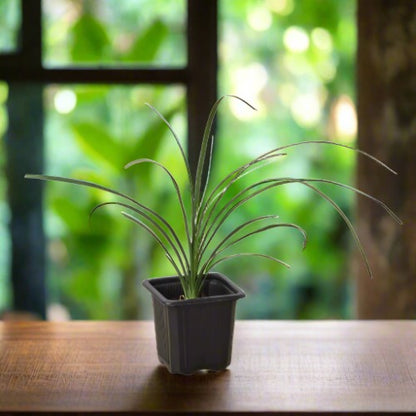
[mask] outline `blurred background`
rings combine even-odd
[[[355,146],[357,133],[355,62],[357,44],[356,3],[352,0],[260,0],[220,1],[218,5],[218,95],[235,94],[247,100],[259,110],[255,112],[235,100],[223,101],[218,116],[213,175],[217,179],[261,153],[278,146],[305,140],[320,139]],[[172,221],[179,215],[174,194],[162,171],[146,166],[124,170],[124,163],[139,157],[152,157],[168,166],[184,185],[185,173],[179,154],[167,129],[144,104],[151,103],[170,121],[185,146],[187,138],[187,110],[186,87],[179,82],[166,85],[133,84],[123,85],[52,83],[43,86],[44,173],[90,180],[124,191],[149,204]],[[162,253],[148,236],[122,218],[116,208],[101,209],[89,222],[88,213],[95,205],[109,199],[102,192],[59,183],[48,183],[45,187],[43,214],[46,237],[47,318],[52,319],[131,319],[152,317],[149,300],[140,283],[144,278],[174,274]],[[303,252],[299,235],[289,231],[272,231],[241,244],[241,251],[254,251],[276,256],[293,265],[290,270],[263,259],[241,259],[224,263],[217,267],[245,290],[248,297],[238,305],[237,317],[241,319],[344,319],[354,317],[354,294],[351,261],[353,242],[348,229],[332,207],[313,192],[298,185],[289,185],[263,195],[241,207],[226,224],[222,233],[256,215],[278,214],[283,221],[299,224],[308,232],[309,245]],[[186,0],[43,0],[42,5],[42,63],[45,68],[80,67],[108,68],[115,67],[183,68],[187,63]],[[291,149],[286,158],[253,173],[250,181],[279,176],[326,178],[354,185],[357,154],[334,146],[307,145]],[[13,309],[11,277],[11,245],[8,227],[10,221],[6,177],[0,174],[0,312]],[[0,54],[10,54],[17,49],[21,19],[21,3],[16,0],[0,0]],[[4,80],[0,85],[0,170],[6,170],[5,144],[9,120],[18,100],[9,101],[10,85]],[[322,186],[350,218],[354,218],[355,198],[349,190]]]

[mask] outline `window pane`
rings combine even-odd
[[[8,308],[10,299],[10,283],[8,278],[9,273],[10,246],[8,229],[7,229],[9,221],[9,211],[6,196],[6,179],[4,173],[0,177],[0,245],[1,249],[0,252],[0,313]],[[0,171],[5,172],[5,149],[4,145],[5,135],[7,128],[7,108],[6,110],[8,91],[7,84],[3,82],[0,82]]]
[[[186,65],[185,26],[185,0],[172,0],[168,1],[156,0],[85,0],[81,1],[69,0],[43,0],[44,37],[43,52],[45,66],[82,65],[124,65],[177,67]]]
[[[176,175],[179,182],[184,182],[185,174],[178,151],[167,127],[144,103],[150,103],[159,109],[173,125],[180,137],[186,137],[184,104],[185,90],[181,87],[127,87],[87,86],[48,86],[45,96],[46,112],[47,173],[92,181],[126,193],[149,205],[172,222],[178,221],[177,202],[168,177],[164,172],[147,164],[126,170],[122,167],[129,161],[142,157],[153,158],[166,164]],[[143,302],[135,298],[144,292],[139,285],[140,280],[149,277],[173,274],[165,258],[151,238],[119,213],[126,208],[114,206],[103,207],[95,213],[89,222],[89,214],[92,208],[99,203],[121,199],[96,190],[60,183],[48,183],[46,197],[48,246],[50,278],[49,286],[53,302],[65,306],[73,318],[104,319],[137,318],[138,307],[142,316],[150,317],[151,312],[143,312],[143,303],[149,300],[146,294]]]
[[[264,1],[246,0],[241,2],[221,1],[220,78],[220,90],[222,94],[237,94],[257,107],[257,113],[235,100],[226,100],[221,110],[221,119],[216,158],[218,174],[224,175],[229,167],[238,166],[268,150],[290,143],[311,139],[333,140],[340,143],[354,144],[356,125],[354,98],[354,66],[355,36],[354,3],[335,0],[310,1],[270,0]],[[244,252],[258,252],[276,256],[292,265],[290,270],[265,260],[252,259],[223,263],[221,270],[239,282],[251,296],[239,304],[240,318],[347,318],[351,312],[348,263],[349,257],[350,233],[332,207],[306,187],[293,184],[271,191],[242,206],[235,217],[229,223],[230,228],[250,218],[270,214],[280,215],[280,222],[293,222],[305,228],[309,236],[309,246],[302,252],[300,235],[293,231],[271,230],[237,248]],[[282,176],[325,178],[352,184],[355,153],[346,150],[327,146],[309,145],[288,149],[286,157],[253,173],[243,178],[242,183]],[[351,217],[353,195],[347,191],[322,186]]]
[[[18,45],[18,34],[20,26],[21,15],[20,14],[20,0],[2,0],[0,3],[0,53],[15,51]]]

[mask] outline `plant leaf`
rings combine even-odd
[[[28,179],[33,179],[49,181],[55,181],[74,184],[84,186],[101,190],[121,197],[131,202],[145,211],[151,214],[155,217],[167,227],[172,234],[176,241],[180,241],[179,240],[174,230],[170,224],[159,214],[155,211],[144,205],[140,203],[131,197],[118,191],[114,190],[92,182],[75,179],[47,175],[33,174],[26,174],[24,177]]]
[[[166,132],[166,127],[164,123],[161,123],[159,118],[151,120],[146,126],[142,133],[134,142],[129,151],[129,155],[141,155],[149,158],[154,159],[161,146],[164,136]],[[170,108],[167,112],[165,116],[168,121],[173,115],[177,113],[178,109],[178,103],[172,108]],[[127,161],[124,159],[123,164]]]
[[[203,269],[209,269],[210,267],[209,265],[216,257],[227,249],[233,246],[239,242],[253,235],[272,229],[282,227],[288,227],[296,229],[302,233],[304,239],[303,244],[303,249],[305,249],[307,242],[307,236],[305,231],[299,226],[295,224],[285,223],[278,224],[273,224],[259,228],[251,232],[247,233],[240,237],[232,241],[227,244],[222,248],[214,250],[209,258],[202,268]]]
[[[235,228],[216,246],[216,249],[219,248],[234,235],[243,229],[254,223],[268,219],[277,219],[280,217],[277,215],[263,215],[265,216],[260,216],[253,219],[247,221],[241,224]],[[204,253],[202,252],[201,251],[201,255]],[[199,261],[202,257],[202,256],[199,259]]]
[[[110,44],[110,40],[105,27],[103,24],[89,13],[85,13],[79,18],[73,26],[71,31],[73,35],[70,39],[70,53],[73,61],[89,63],[101,61],[109,58],[108,53]]]
[[[199,203],[201,192],[202,177],[208,143],[212,128],[213,122],[215,118],[217,111],[218,107],[222,100],[228,97],[237,99],[239,100],[254,110],[256,110],[253,106],[243,99],[237,96],[233,95],[224,95],[217,100],[212,107],[209,114],[208,119],[206,123],[203,135],[197,166],[195,181],[195,188],[196,202]],[[206,181],[205,186],[209,185]]]
[[[193,185],[192,176],[188,160],[185,154],[184,150],[176,133],[171,125],[166,119],[156,108],[151,105],[147,103],[145,104],[166,124],[168,128],[171,132],[177,144],[179,149],[186,168],[188,176],[188,179],[191,187],[191,191],[193,189]]]
[[[205,221],[201,227],[200,235],[205,236],[205,231],[212,216],[215,210],[222,198],[230,187],[243,176],[265,165],[255,166],[263,162],[271,163],[274,158],[287,155],[285,153],[274,153],[276,154],[265,156],[263,155],[239,167],[226,176],[213,190],[210,194],[205,204],[205,207],[202,214],[198,220],[198,227],[201,219],[205,218]],[[224,189],[220,188],[224,186]]]
[[[234,254],[226,256],[225,256],[217,260],[213,263],[210,266],[210,270],[215,266],[221,262],[229,260],[233,258],[248,256],[260,257],[268,259],[278,263],[282,265],[287,268],[291,268],[291,266],[287,263],[283,261],[272,256],[267,255],[258,253],[236,253],[238,254]],[[209,271],[207,269],[207,271],[205,273]]]
[[[123,156],[120,152],[120,146],[113,137],[109,134],[107,129],[95,123],[83,122],[81,123],[75,123],[71,125],[71,127],[77,141],[84,152],[106,166],[114,170],[118,170],[125,162],[125,158],[123,161]]]
[[[144,163],[148,163],[153,164],[163,169],[167,173],[171,180],[174,186],[179,202],[181,210],[188,242],[190,245],[190,234],[189,229],[188,218],[186,210],[184,204],[182,195],[178,184],[172,173],[162,164],[152,159],[146,158],[140,158],[142,159],[137,159],[130,162],[125,165],[124,168],[127,169],[135,165],[138,165]]]
[[[370,278],[373,278],[373,274],[363,247],[356,231],[354,227],[351,222],[347,216],[334,200],[314,186],[304,181],[303,182],[299,182],[310,188],[320,195],[323,198],[329,202],[336,210],[342,218],[348,227],[353,236],[357,246],[365,263],[366,268]]]
[[[167,247],[166,246],[156,233],[148,226],[143,222],[135,217],[121,210],[121,214],[131,221],[137,224],[146,230],[157,242],[161,247],[163,250],[165,255],[174,268],[180,278],[182,277],[183,279],[183,275],[179,270]]]
[[[369,194],[355,187],[332,180],[308,178],[302,178],[301,181],[308,182],[313,182],[326,183],[338,186],[350,190],[367,198],[380,205],[399,225],[403,225],[403,222],[385,203]]]
[[[343,144],[330,141],[322,140],[306,140],[308,141],[298,142],[290,144],[276,148],[264,154],[264,156],[268,155],[275,152],[279,152],[282,150],[293,147],[306,144],[326,144],[345,148],[356,152],[362,155],[367,157],[397,176],[397,172],[395,171],[386,164],[377,158],[366,152],[348,145]]]
[[[169,33],[166,24],[165,25],[161,19],[157,19],[148,26],[145,30],[138,34],[137,38],[130,48],[127,54],[122,56],[123,61],[138,63],[136,62],[145,63],[152,62],[163,45],[164,42]]]
[[[132,210],[148,220],[163,236],[170,245],[174,251],[178,259],[185,274],[189,268],[189,264],[183,247],[176,235],[173,236],[177,238],[175,240],[181,252],[180,254],[177,248],[167,232],[152,218],[144,212],[128,204],[126,204],[121,202],[113,201],[98,204],[91,210],[89,216],[90,220],[92,216],[99,208],[110,205],[115,205],[123,207]],[[185,261],[186,267],[183,262],[181,255],[182,253],[183,259]]]
[[[210,149],[207,167],[206,182],[206,184],[208,184],[210,176],[212,164],[213,151],[214,143],[214,136],[212,136],[210,144]],[[200,203],[198,205],[196,216],[197,221],[198,223],[198,218],[200,213],[203,206],[203,202],[205,197],[208,186],[205,186],[203,192]]]
[[[344,221],[350,230],[362,256],[368,273],[371,279],[373,275],[366,255],[360,240],[356,231],[350,220],[334,200],[314,186],[308,183],[308,180],[295,178],[277,178],[275,179],[270,179],[258,182],[243,190],[233,198],[226,204],[215,218],[208,231],[209,233],[217,218],[221,218],[213,231],[211,231],[211,235],[207,243],[208,245],[222,224],[234,210],[249,200],[269,189],[289,183],[299,183],[308,187],[318,194],[324,199],[328,201],[337,211]],[[270,182],[270,184],[263,188],[250,194],[242,199],[237,199],[252,189]],[[350,187],[350,189],[357,191],[365,196],[368,195],[360,191],[355,189],[357,188]],[[334,184],[338,184],[335,181]]]

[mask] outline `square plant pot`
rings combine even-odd
[[[235,314],[235,306],[238,299],[245,297],[244,292],[226,277],[218,273],[209,273],[205,280],[202,297],[184,300],[179,299],[183,293],[178,276],[144,280],[143,285],[152,293],[156,338],[159,361],[173,374],[192,374],[199,370],[211,370],[218,371],[223,370],[231,363],[232,344]]]

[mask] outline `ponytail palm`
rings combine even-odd
[[[188,186],[185,191],[181,189],[173,172],[156,160],[145,158],[136,159],[125,165],[125,170],[140,164],[151,164],[165,173],[173,188],[177,202],[186,237],[184,242],[179,237],[178,224],[172,224],[158,212],[128,195],[92,182],[55,176],[27,174],[25,178],[64,182],[98,189],[117,196],[118,200],[99,204],[91,212],[91,216],[97,209],[110,205],[115,205],[121,208],[121,214],[128,220],[143,228],[158,243],[180,280],[185,298],[190,299],[200,295],[205,277],[212,268],[225,261],[244,256],[261,257],[280,264],[286,267],[291,267],[279,258],[261,253],[252,252],[234,253],[229,254],[229,250],[238,245],[241,241],[270,230],[281,228],[289,228],[299,233],[305,248],[307,241],[306,232],[297,224],[278,222],[278,215],[266,215],[253,218],[240,224],[222,238],[218,238],[219,232],[227,220],[238,208],[265,192],[290,184],[297,183],[310,189],[330,204],[342,218],[350,230],[365,263],[368,273],[372,277],[372,271],[357,233],[349,219],[335,201],[314,185],[324,183],[347,189],[372,200],[379,205],[401,225],[401,220],[381,201],[357,188],[331,180],[315,178],[282,177],[268,178],[250,184],[234,195],[230,197],[230,188],[244,176],[248,175],[263,165],[274,162],[285,156],[288,149],[309,144],[338,146],[360,153],[395,174],[393,170],[370,154],[346,145],[322,140],[305,141],[279,147],[262,154],[232,171],[216,184],[210,184],[210,173],[214,138],[212,134],[212,126],[220,103],[227,97],[239,100],[254,109],[249,103],[236,96],[224,96],[217,100],[210,111],[203,135],[200,152],[195,175],[192,175],[189,163],[179,139],[169,122],[153,107],[148,105],[167,126],[177,145],[186,170]]]

